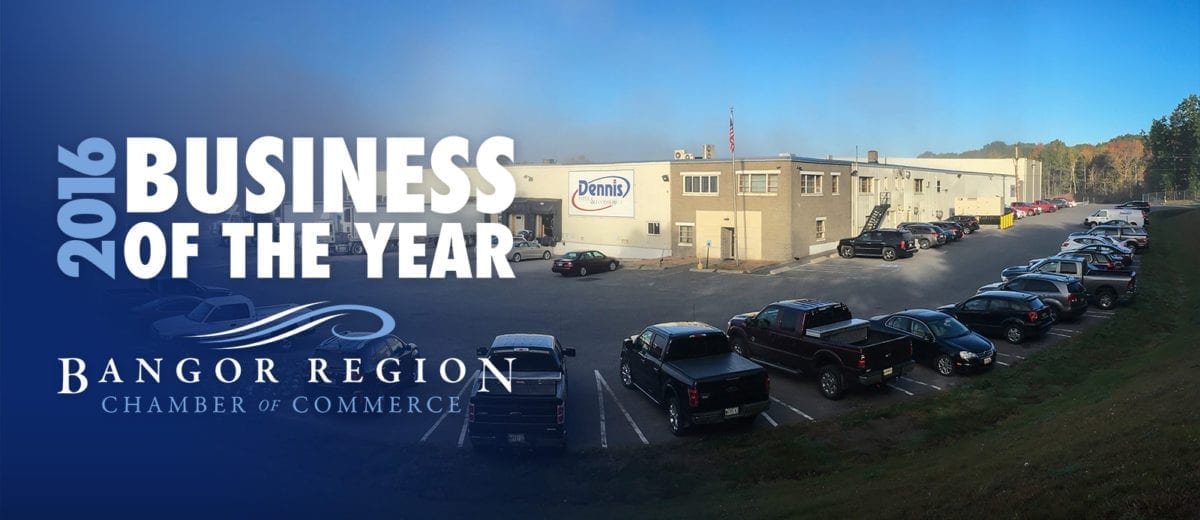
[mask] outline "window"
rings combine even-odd
[[[919,179],[914,179],[914,193],[923,193],[923,187],[924,183],[923,179],[917,178]]]
[[[802,194],[821,194],[822,190],[822,181],[823,175],[819,174],[813,175],[805,174],[800,177],[800,186]]]
[[[825,240],[826,234],[825,218],[818,218],[815,222],[816,240],[821,241]]]
[[[649,352],[655,357],[661,358],[662,355],[667,343],[667,338],[661,335],[655,334],[652,343],[649,348]]]
[[[648,226],[647,231],[648,235],[652,235],[655,236],[660,235],[660,222],[648,222]]]
[[[831,183],[830,190],[831,194],[835,195],[839,194],[839,184],[840,176],[836,175],[831,175]]]
[[[1059,272],[1063,274],[1069,274],[1074,275],[1078,274],[1077,265],[1074,263],[1061,263],[1059,267]]]
[[[968,311],[982,311],[986,309],[990,299],[988,298],[975,298],[964,303],[962,309]]]
[[[799,312],[794,309],[782,308],[780,315],[780,330],[787,331],[795,331],[797,325]]]
[[[684,187],[683,194],[718,194],[718,175],[691,175],[685,174],[683,178]]]
[[[873,193],[873,177],[860,177],[860,193]]]
[[[939,180],[936,181],[936,190],[939,194],[942,191],[941,182],[940,178]]]
[[[739,193],[778,193],[778,178],[779,174],[776,172],[764,172],[760,173],[743,173],[739,174],[739,184],[738,189]]]
[[[679,232],[679,236],[678,243],[681,245],[692,245],[694,242],[694,225],[686,224],[678,224]]]
[[[756,316],[758,328],[770,329],[777,320],[779,312],[779,308],[773,307],[764,311]]]

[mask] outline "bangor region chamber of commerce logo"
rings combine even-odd
[[[620,171],[594,172],[570,172],[569,179],[571,190],[569,211],[573,214],[632,217],[634,211],[632,192],[632,171]]]

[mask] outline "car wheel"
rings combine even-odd
[[[1099,292],[1097,296],[1097,301],[1098,305],[1101,309],[1108,310],[1114,308],[1117,302],[1117,298],[1114,292],[1108,289],[1106,289]]]
[[[918,243],[920,249],[927,249],[930,247],[930,243],[928,239],[920,239],[919,238]]]
[[[1010,324],[1005,329],[1005,338],[1009,343],[1018,344],[1022,342],[1024,338],[1024,331],[1022,326],[1017,324]]]
[[[949,355],[942,353],[935,360],[935,368],[940,375],[945,376],[949,376],[953,375],[955,369],[953,360]]]
[[[821,366],[818,372],[818,378],[820,391],[825,398],[832,400],[839,400],[844,394],[846,389],[843,375],[839,367],[835,365],[830,364]]]
[[[545,260],[549,260],[551,257],[551,253],[548,251],[547,251],[543,253],[542,258]]]
[[[518,253],[513,255],[513,261],[516,262],[520,262],[522,259],[521,255]]]
[[[1047,313],[1052,323],[1055,323],[1059,321],[1058,311],[1056,307],[1052,306],[1048,306]]]
[[[682,406],[677,398],[673,396],[668,396],[668,418],[672,434],[676,436],[681,436],[685,434],[687,429],[687,420],[684,414]]]
[[[845,258],[852,258],[856,255],[853,246],[843,246],[840,250],[840,255]]]
[[[897,257],[897,253],[895,248],[889,247],[885,247],[882,252],[882,256],[885,261],[894,261]]]
[[[622,385],[627,388],[633,388],[633,385],[630,366],[627,361],[622,361],[620,365],[620,374]]]
[[[583,277],[587,276],[588,272],[586,267],[581,266],[579,270],[579,276]]]
[[[351,248],[351,252],[356,255],[360,255],[365,254],[365,250],[364,246],[360,243],[355,242]]]
[[[732,342],[732,347],[735,353],[744,357],[749,357],[748,354],[745,343],[745,339],[739,336],[734,338]]]
[[[617,269],[618,265],[616,261],[612,261],[608,264],[609,272],[614,271]]]

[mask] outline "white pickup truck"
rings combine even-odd
[[[153,337],[164,343],[180,341],[192,336],[221,332],[246,325],[297,306],[296,304],[286,304],[258,307],[247,297],[239,295],[232,295],[209,298],[204,300],[186,315],[168,317],[154,322],[152,326]]]

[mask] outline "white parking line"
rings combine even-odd
[[[1051,329],[1052,331],[1073,334],[1078,333],[1081,331],[1069,329],[1059,328],[1055,328]]]
[[[767,413],[763,412],[762,415],[772,427],[777,427],[778,423],[770,416]]]
[[[420,442],[424,443],[442,422],[450,412],[448,408],[425,433],[420,439]],[[478,375],[480,371],[476,370],[467,381],[460,390],[457,395],[460,402],[463,394],[470,386]]]
[[[607,382],[599,372],[598,370],[594,370],[597,379],[612,398],[638,436],[642,443],[648,445],[649,442],[632,417],[617,397]]]
[[[1026,359],[1025,357],[1018,355],[1002,353],[1003,352],[997,352],[998,355],[1008,357],[1024,360]]]
[[[999,361],[996,361],[997,364],[1003,366],[1007,367],[1011,367],[1011,365],[1007,363]]]
[[[598,396],[599,412],[600,439],[602,448],[608,448],[606,429],[605,409],[604,405],[603,392],[600,376],[598,370],[595,374],[596,386]]]
[[[772,396],[770,399],[775,402],[787,408],[797,414],[813,422],[815,419],[807,414],[794,407],[789,404],[782,401]]]
[[[915,383],[921,385],[929,387],[939,391],[944,390],[941,387],[931,384],[920,381],[906,377],[901,376],[899,379]]]
[[[469,417],[467,414],[464,414],[463,422],[458,439],[457,445],[458,449],[463,447],[468,429]]]
[[[916,396],[912,392],[896,386],[889,383],[887,386],[893,389],[898,390],[910,396]]]
[[[1087,314],[1086,315],[1086,316],[1094,318],[1106,319],[1110,319],[1114,316],[1108,315],[1089,314],[1091,313]]]
[[[1057,333],[1052,331],[1048,331],[1047,334],[1065,338],[1071,338],[1072,336],[1070,335]]]

